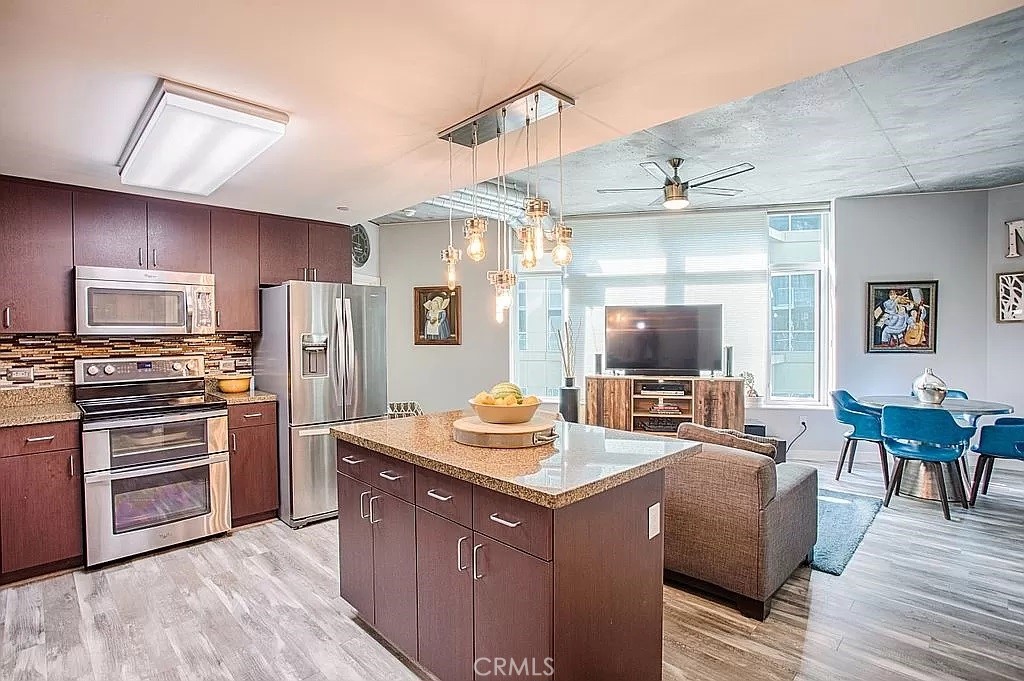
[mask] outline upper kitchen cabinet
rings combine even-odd
[[[74,228],[74,264],[95,266],[143,269],[148,268],[147,207],[145,199],[116,193],[82,190],[73,192]]]
[[[148,227],[149,269],[188,272],[211,272],[211,208],[201,205],[151,199],[147,201],[148,213]]]
[[[259,298],[260,271],[259,252],[259,217],[255,214],[216,208],[211,212],[211,257],[212,271],[215,276],[217,317],[216,324],[218,331],[260,331]]]
[[[310,223],[308,240],[309,252],[309,268],[313,271],[309,278],[315,281],[352,283],[352,238],[350,229],[343,225]]]
[[[72,297],[73,240],[72,223],[72,194],[68,190],[3,179],[0,183],[0,333],[47,333],[70,332],[74,329]]]
[[[290,280],[303,280],[307,278],[309,255],[309,243],[308,222],[293,219],[261,215],[259,219],[259,283],[263,285],[275,285]]]

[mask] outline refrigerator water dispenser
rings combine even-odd
[[[302,354],[302,365],[301,374],[303,378],[328,377],[328,364],[327,351],[328,335],[322,334],[302,333],[300,339]]]

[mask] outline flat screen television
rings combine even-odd
[[[698,375],[702,371],[720,370],[723,350],[722,339],[723,314],[721,305],[664,305],[660,306],[609,306],[605,308],[605,368],[636,374],[682,375]]]

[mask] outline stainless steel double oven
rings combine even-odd
[[[95,359],[75,361],[75,399],[83,413],[82,434],[87,567],[230,530],[230,485],[228,451],[227,406],[223,400],[206,396],[203,356]]]

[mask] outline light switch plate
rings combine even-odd
[[[222,359],[219,363],[219,367],[220,371],[225,372],[234,371],[236,367],[236,361],[233,359]]]
[[[32,367],[13,367],[8,370],[7,375],[8,380],[12,383],[30,383],[34,381],[34,371]]]
[[[235,368],[238,370],[247,370],[252,369],[252,359],[249,357],[242,357],[235,359]]]
[[[653,539],[659,535],[661,531],[661,523],[660,519],[661,511],[661,503],[659,502],[649,507],[648,512],[648,535],[649,539]]]

